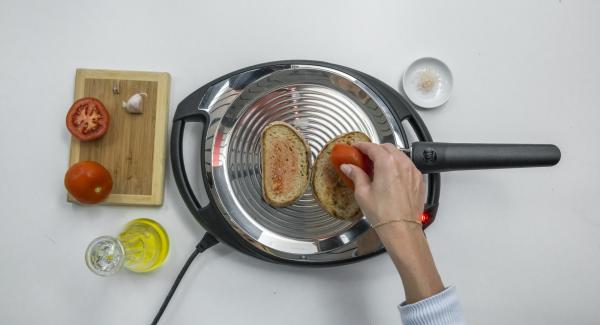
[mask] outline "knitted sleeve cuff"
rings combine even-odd
[[[465,324],[464,321],[455,287],[450,287],[437,294],[412,304],[402,304],[398,306],[403,324],[406,325],[454,325]]]

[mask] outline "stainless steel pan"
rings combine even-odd
[[[424,172],[428,195],[425,210],[430,217],[426,227],[435,219],[440,189],[439,171],[462,169],[550,165],[557,162],[555,147],[447,144],[434,143],[423,123],[413,109],[393,90],[376,79],[354,70],[326,63],[310,61],[286,61],[264,64],[240,70],[213,81],[192,94],[179,104],[174,121],[171,140],[171,157],[176,182],[185,202],[200,223],[222,241],[245,253],[270,261],[310,264],[332,264],[356,260],[382,251],[382,246],[365,218],[352,222],[338,220],[330,216],[317,204],[310,189],[293,205],[283,208],[273,208],[261,199],[260,134],[266,124],[276,120],[288,122],[300,130],[309,142],[313,160],[328,140],[342,133],[358,130],[367,133],[374,142],[393,144],[412,153],[413,162]],[[204,149],[201,166],[203,179],[210,201],[207,206],[200,206],[191,189],[183,163],[182,139],[185,123],[200,122],[204,124],[204,137],[198,141]]]

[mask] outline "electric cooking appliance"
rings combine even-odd
[[[261,195],[260,136],[262,129],[273,120],[286,121],[301,131],[309,143],[313,159],[329,140],[342,133],[358,130],[364,132],[376,143],[392,143],[409,154],[417,167],[424,173],[427,197],[422,220],[424,229],[435,221],[440,193],[440,172],[454,170],[546,166],[555,165],[560,159],[560,150],[554,145],[475,144],[451,144],[434,142],[426,126],[410,104],[392,88],[367,74],[343,66],[322,62],[297,60],[265,63],[238,70],[212,81],[192,93],[179,104],[174,118],[171,139],[171,158],[174,177],[183,200],[197,221],[216,238],[241,252],[267,261],[309,265],[330,265],[359,260],[382,252],[384,248],[365,218],[352,222],[335,219],[322,210],[313,197],[310,189],[293,205],[282,208],[274,208],[264,202]],[[203,123],[203,136],[196,142],[201,148],[201,166],[186,166],[201,169],[202,181],[210,202],[202,207],[193,191],[184,166],[182,142],[185,126],[189,123]]]

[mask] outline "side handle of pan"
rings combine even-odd
[[[553,166],[558,163],[561,157],[561,152],[557,146],[549,144],[485,144],[463,143],[419,142],[414,142],[412,146],[412,159],[418,169],[424,174],[460,170],[490,169]]]
[[[196,219],[205,229],[214,231],[212,234],[219,238],[221,234],[214,230],[220,228],[213,226],[222,222],[222,217],[219,212],[210,196],[210,191],[208,191],[210,203],[203,207],[199,202],[190,184],[184,163],[183,137],[186,123],[190,122],[203,124],[203,133],[200,142],[201,149],[200,164],[202,179],[205,189],[208,189],[209,183],[206,171],[206,161],[204,153],[204,145],[207,134],[207,128],[210,120],[210,116],[206,111],[198,109],[198,104],[206,92],[208,86],[205,86],[190,95],[179,104],[173,120],[170,145],[170,153],[172,169],[175,182],[185,204]]]

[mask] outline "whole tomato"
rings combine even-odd
[[[79,202],[87,204],[96,204],[106,199],[112,190],[113,183],[111,175],[106,168],[97,162],[89,161],[83,161],[75,164],[69,168],[65,175],[64,183],[70,194]]]

